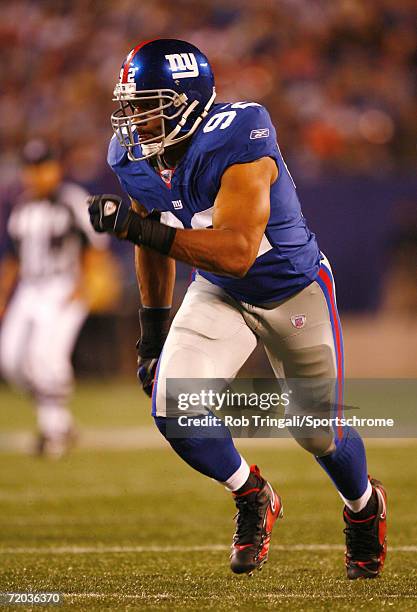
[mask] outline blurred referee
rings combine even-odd
[[[67,451],[74,439],[73,420],[67,406],[73,383],[71,356],[78,334],[87,315],[87,303],[83,286],[83,270],[89,248],[103,249],[108,243],[95,233],[90,224],[85,204],[88,194],[78,185],[64,181],[62,164],[46,142],[33,139],[24,146],[22,178],[24,191],[12,208],[7,226],[8,242],[5,256],[1,262],[0,287],[0,371],[8,382],[29,392],[35,403],[39,433],[35,450],[40,454],[59,456]]]

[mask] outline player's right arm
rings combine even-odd
[[[169,318],[172,302],[176,271],[174,259],[143,246],[135,246],[135,266],[137,279],[142,305],[139,311],[139,316],[141,328],[141,337],[137,344],[138,356],[138,377],[145,391],[148,395],[152,394],[153,381],[159,356],[162,350],[169,328]],[[132,209],[143,218],[148,214],[145,208],[136,201],[132,199]]]

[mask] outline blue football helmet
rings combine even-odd
[[[173,39],[156,39],[143,42],[130,51],[122,65],[119,81],[115,87],[113,100],[119,102],[119,108],[111,116],[112,128],[121,145],[127,149],[129,160],[138,161],[162,154],[166,148],[189,138],[195,131],[207,114],[213,103],[216,95],[213,72],[205,55],[193,45],[184,41]],[[158,125],[157,132],[146,133],[146,125],[152,121],[152,126]]]

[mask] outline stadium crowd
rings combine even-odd
[[[293,168],[307,176],[319,176],[329,170],[365,174],[408,168],[415,163],[415,143],[412,136],[417,130],[417,115],[415,111],[417,42],[417,5],[415,0],[315,0],[199,0],[141,0],[70,0],[16,0],[3,6],[0,27],[2,97],[0,101],[0,182],[4,188],[13,178],[18,168],[18,152],[28,136],[42,135],[65,148],[68,172],[77,180],[88,184],[104,172],[107,142],[111,133],[109,117],[112,107],[111,95],[123,56],[139,40],[156,37],[174,37],[188,40],[201,47],[213,63],[220,100],[254,99],[267,105],[278,128],[280,144]]]

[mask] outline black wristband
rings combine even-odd
[[[163,254],[168,255],[175,237],[176,229],[172,227],[163,224],[155,220],[142,217],[130,209],[128,213],[127,224],[127,230],[126,239],[137,245],[142,245],[150,247]]]
[[[141,330],[141,337],[136,346],[139,355],[144,358],[152,358],[159,357],[161,351],[168,333],[170,324],[170,308],[142,308],[139,309],[139,318]]]

